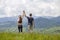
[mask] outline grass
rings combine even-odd
[[[48,34],[36,33],[7,33],[3,32],[5,33],[0,33],[0,40],[60,40],[60,34]]]

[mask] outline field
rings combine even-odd
[[[60,40],[60,34],[49,34],[37,33],[7,33],[3,32],[5,33],[0,33],[0,40]]]

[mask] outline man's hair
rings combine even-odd
[[[32,16],[32,13],[30,13],[30,16]]]

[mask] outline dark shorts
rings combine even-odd
[[[18,25],[18,29],[20,33],[21,31],[22,33],[23,27],[22,25]]]
[[[32,26],[32,23],[28,23],[28,25]]]
[[[22,28],[23,26],[22,25],[18,25],[18,28]]]

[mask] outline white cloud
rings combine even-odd
[[[27,15],[28,14],[30,13],[30,12],[34,14],[32,15],[43,16],[60,16],[60,10],[59,12],[60,8],[60,0],[0,0],[0,8],[4,8],[3,9],[5,13],[2,15],[11,16],[16,16],[22,13],[22,10],[25,10]]]

